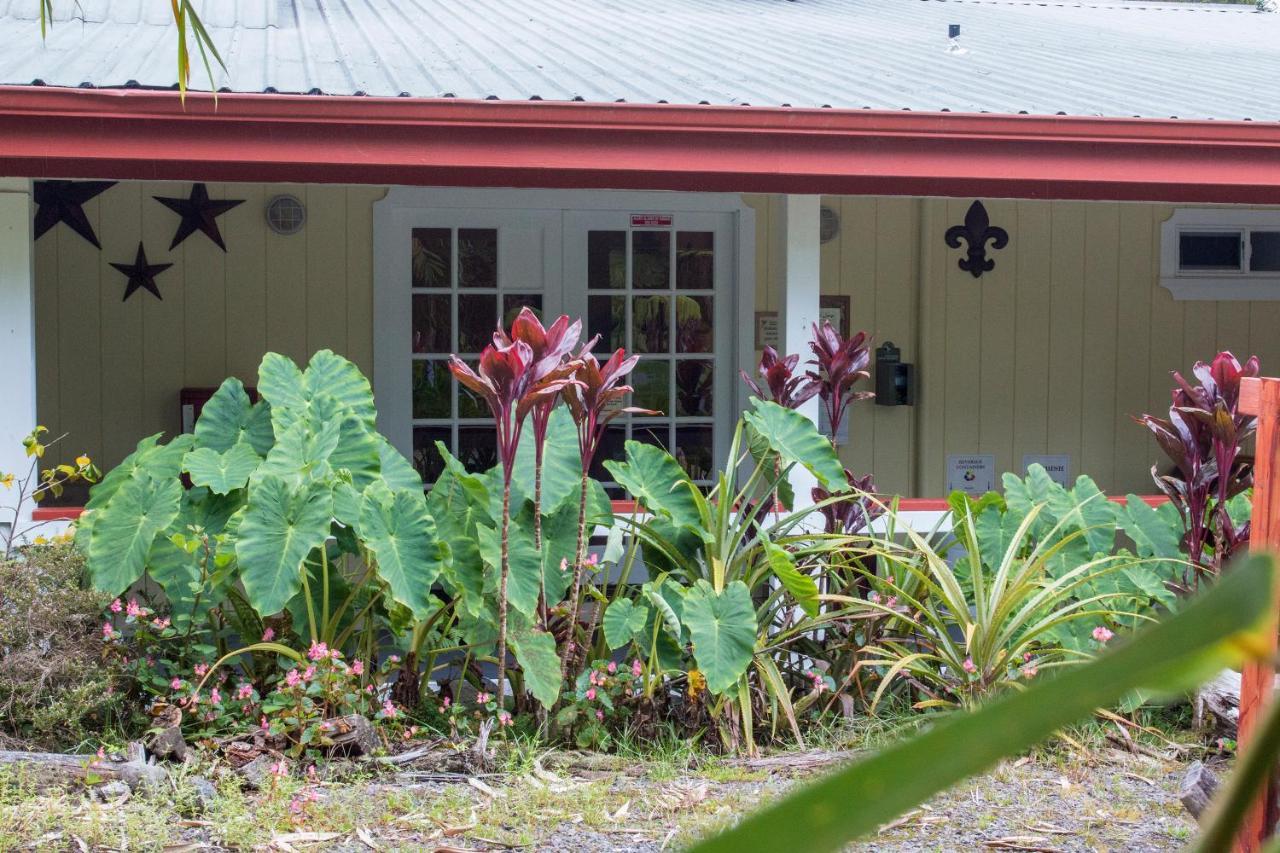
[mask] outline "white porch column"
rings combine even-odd
[[[25,475],[30,464],[20,442],[36,425],[35,344],[34,291],[32,264],[31,182],[26,179],[0,178],[0,472]],[[8,505],[11,495],[0,489],[0,505]],[[0,525],[9,523],[10,514],[0,512]],[[27,519],[19,519],[20,528]]]
[[[819,320],[820,284],[820,195],[786,195],[784,207],[785,233],[785,265],[781,318],[781,354],[800,353],[802,364],[811,355],[808,344],[812,333],[812,325]],[[817,482],[807,470],[797,466],[790,477],[797,505],[811,504],[811,489]],[[815,396],[798,410],[816,424],[819,420],[819,400]]]

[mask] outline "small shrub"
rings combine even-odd
[[[85,564],[79,553],[66,544],[32,547],[11,560],[0,561],[0,739],[9,739],[30,748],[65,749],[100,737],[104,729],[129,723],[121,716],[125,706],[120,670],[102,660],[101,614],[106,603],[102,595],[81,587]]]

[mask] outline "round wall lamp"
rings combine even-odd
[[[272,231],[278,234],[286,236],[295,234],[302,230],[306,219],[306,212],[303,203],[296,196],[289,194],[281,194],[273,197],[268,201],[265,210],[265,216],[268,224]]]

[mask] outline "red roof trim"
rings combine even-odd
[[[247,181],[922,195],[1256,203],[1280,203],[1280,123],[1121,119],[742,107],[402,99],[244,94],[188,95],[185,111],[174,92],[0,86],[0,173],[11,176]]]

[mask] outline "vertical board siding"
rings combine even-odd
[[[372,371],[372,204],[386,193],[384,188],[209,183],[211,199],[244,199],[244,203],[217,218],[227,253],[198,231],[170,251],[179,217],[152,196],[187,197],[192,184],[173,182],[121,182],[84,206],[104,248],[100,251],[60,224],[35,243],[38,417],[55,434],[69,434],[60,456],[69,457],[86,450],[105,467],[118,463],[142,437],[161,431],[170,436],[180,430],[179,393],[183,387],[214,387],[231,374],[252,385],[263,353],[271,349],[305,362],[316,349],[330,348],[352,358],[369,375]],[[307,223],[301,233],[286,238],[271,231],[264,218],[265,201],[281,191],[297,195],[307,207]],[[174,265],[156,277],[162,300],[143,290],[122,302],[125,280],[109,263],[132,263],[141,239],[150,263]]]

